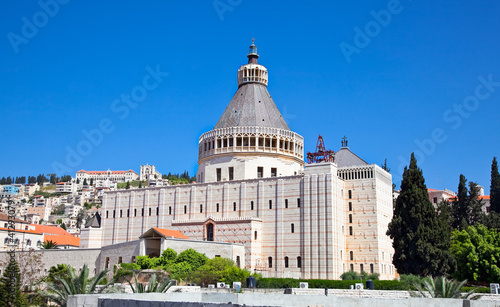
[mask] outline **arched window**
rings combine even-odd
[[[350,251],[350,260],[354,260],[353,257],[353,251]]]
[[[169,206],[169,215],[173,214],[172,213],[172,208],[173,207]]]
[[[354,271],[354,269],[353,264],[350,264],[350,271]]]
[[[254,210],[254,203],[255,202],[251,201],[251,210]]]
[[[28,239],[26,241],[26,246],[31,246],[31,241],[32,240]]]
[[[184,214],[188,213],[187,212],[187,206],[184,206]]]
[[[292,222],[291,227],[291,233],[294,233],[294,225]]]
[[[285,268],[288,268],[289,266],[289,258],[288,257],[284,257],[284,262]]]
[[[373,264],[370,264],[370,273],[374,274],[372,273],[374,273],[374,268]]]
[[[4,240],[4,244],[7,245],[9,242],[9,237],[6,237]]]
[[[203,206],[204,205],[200,204],[200,213],[203,213]]]
[[[269,200],[269,209],[272,209],[272,200]]]
[[[208,223],[206,227],[206,237],[207,241],[214,241],[214,224],[212,223]]]
[[[273,263],[272,258],[273,257],[268,257],[268,267],[271,268],[272,268]]]
[[[216,212],[219,212],[219,203],[217,203],[216,206]]]
[[[348,198],[351,199],[352,199],[352,190],[348,190]]]
[[[353,227],[351,226],[349,226],[349,235],[353,235]]]
[[[297,198],[297,207],[299,207],[300,209],[301,205],[300,198]]]
[[[236,211],[237,206],[235,201],[234,203],[233,201],[233,211]]]
[[[349,223],[352,223],[352,214],[349,214]]]
[[[361,274],[364,270],[364,268],[363,264],[360,264],[360,272]]]
[[[302,260],[300,256],[298,256],[297,259],[297,268],[301,268],[302,264]]]
[[[156,207],[156,215],[159,215],[159,207]]]
[[[254,240],[258,240],[256,239],[258,238],[257,231],[254,231]]]
[[[349,211],[352,211],[352,202],[349,202]]]
[[[285,199],[285,208],[288,208],[288,199]]]
[[[106,211],[106,218],[109,218],[109,211]]]

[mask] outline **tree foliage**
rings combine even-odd
[[[437,276],[447,274],[453,270],[455,266],[454,260],[449,251],[450,241],[450,235],[444,227],[439,223],[435,209],[429,199],[422,171],[418,167],[414,154],[412,153],[409,167],[405,167],[401,184],[401,193],[397,199],[393,218],[389,225],[387,233],[393,240],[393,245],[395,252],[393,259],[394,264],[400,274],[412,274],[424,276],[430,275]]]
[[[164,293],[171,287],[172,283],[170,278],[165,279],[167,280],[161,281],[161,282],[157,280],[157,274],[153,274],[150,279],[147,285],[145,285],[139,282],[135,273],[134,275],[134,285],[131,285],[133,284],[129,282],[129,284],[133,293]]]
[[[475,226],[471,226],[461,231],[457,230],[453,232],[451,250],[457,262],[457,269],[453,275],[458,279],[466,279],[477,282],[483,282],[487,281],[494,282],[500,280],[500,234],[494,229],[489,229],[482,225]]]
[[[225,282],[229,284],[236,281],[245,282],[246,278],[250,276],[250,272],[246,270],[235,267],[234,263],[231,259],[219,257],[214,258],[209,260],[203,265],[193,272],[191,276],[191,280],[198,284],[205,286],[221,281]]]
[[[45,297],[54,302],[60,306],[66,306],[67,300],[70,295],[83,294],[91,294],[96,292],[96,287],[105,277],[107,270],[101,271],[92,278],[89,279],[89,270],[87,265],[83,265],[81,272],[77,275],[74,268],[68,269],[66,274],[58,275],[54,276],[54,282],[48,282],[46,291],[39,292]],[[100,293],[104,291],[110,284],[107,284],[98,291]]]
[[[415,296],[423,297],[440,298],[462,298],[467,299],[473,294],[474,290],[472,290],[467,293],[463,295],[461,290],[467,281],[458,282],[451,280],[449,280],[442,276],[434,278],[431,277],[424,279],[422,284],[416,282],[414,285],[418,292],[411,292]]]
[[[15,258],[10,258],[8,264],[5,268],[3,275],[0,279],[0,306],[6,306],[10,307],[25,306],[26,304],[25,299],[21,293],[21,276],[19,266]]]
[[[479,197],[479,186],[474,182],[469,182],[469,188],[467,188],[466,180],[465,176],[461,174],[458,189],[457,199],[453,201],[453,228],[458,229],[464,229],[471,225],[476,225],[484,221],[484,215],[482,211],[482,207],[483,203]]]
[[[15,255],[16,262],[18,263],[20,276],[20,281],[21,289],[25,289],[30,290],[33,286],[37,286],[42,280],[44,275],[41,269],[43,265],[42,260],[42,253],[36,252],[33,248],[23,252],[17,252]],[[9,254],[5,254],[5,258],[0,261],[0,267],[7,267],[10,260]]]
[[[59,249],[58,244],[51,240],[47,240],[43,242],[41,248],[44,249]]]
[[[186,250],[185,250],[178,255],[176,259],[177,263],[181,262],[185,262],[191,265],[192,269],[195,270],[204,265],[209,258],[203,254],[202,254],[191,248]]]
[[[491,211],[493,211],[497,213],[500,213],[500,176],[498,168],[496,157],[494,157],[492,162],[491,171],[491,175],[490,196],[490,205]]]

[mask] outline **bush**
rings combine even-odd
[[[141,269],[140,265],[139,265],[135,263],[121,263],[120,265],[123,269],[132,270],[139,270]]]
[[[400,275],[400,281],[402,285],[404,290],[416,290],[416,287],[415,289],[414,284],[418,284],[422,285],[424,279],[425,278],[420,276],[411,274],[404,274]]]
[[[474,293],[490,293],[490,288],[486,287],[462,287],[461,290],[461,292],[465,293],[470,291],[474,289],[475,289]]]
[[[277,289],[290,288],[299,288],[301,282],[308,282],[309,288],[316,288],[343,289],[350,289],[351,285],[355,285],[355,283],[359,283],[359,280],[331,280],[317,279],[301,280],[289,278],[257,278],[257,288]],[[395,280],[390,281],[388,280],[374,280],[374,286],[376,290],[405,290],[404,286],[399,281]],[[364,284],[366,289],[366,281]]]

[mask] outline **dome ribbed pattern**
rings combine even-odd
[[[241,127],[245,126],[258,127],[272,127],[286,130],[290,130],[287,124],[276,106],[269,93],[266,86],[256,83],[249,83],[240,86],[214,128],[215,129],[231,127]]]

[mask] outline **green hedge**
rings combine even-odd
[[[361,281],[349,280],[325,280],[319,279],[301,280],[289,278],[257,278],[257,288],[275,289],[294,288],[299,288],[300,282],[308,282],[310,288],[318,288],[341,289],[350,289],[350,286]],[[400,282],[396,280],[374,280],[374,288],[377,290],[406,290],[404,285]],[[364,282],[365,287],[366,289],[366,282]]]
[[[476,288],[475,294],[476,293],[490,293],[490,288],[488,287],[462,287],[461,290],[461,292],[468,292],[475,288]]]

